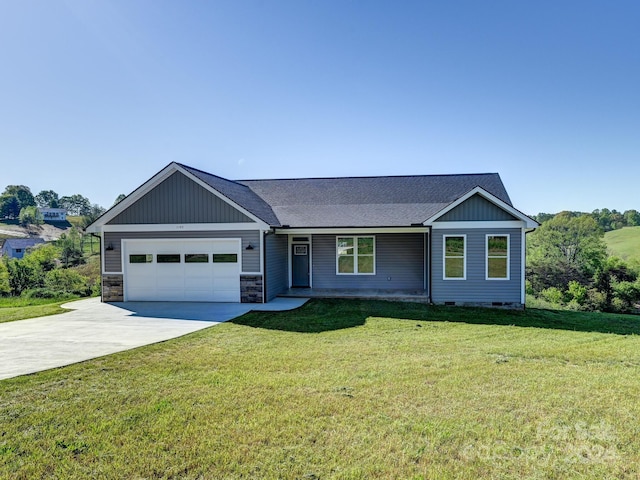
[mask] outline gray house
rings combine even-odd
[[[498,174],[325,178],[232,181],[177,163],[171,163],[89,226],[86,230],[102,237],[103,301],[158,301],[265,302],[281,295],[405,298],[439,304],[524,305],[525,234],[539,224],[514,208]]]
[[[10,258],[20,259],[23,258],[28,248],[31,248],[45,241],[41,238],[21,238],[17,239],[6,239],[0,250],[0,256],[6,255]]]

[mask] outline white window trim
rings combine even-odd
[[[335,239],[336,251],[335,250],[336,264],[336,275],[345,276],[351,276],[355,275],[362,276],[367,276],[376,275],[376,237],[373,235],[362,235],[358,236],[350,235],[337,235]],[[343,273],[339,272],[339,264],[338,239],[341,238],[352,238],[354,242],[354,273]],[[357,246],[359,238],[371,238],[373,241],[373,255],[363,254],[363,256],[373,256],[373,272],[369,272],[361,273],[356,271],[358,266],[357,258],[358,258]]]
[[[442,249],[443,254],[442,257],[442,266],[443,270],[442,273],[443,280],[450,281],[459,281],[466,280],[467,266],[467,234],[448,234],[443,236]],[[447,277],[446,274],[446,238],[456,238],[458,237],[462,237],[464,242],[463,263],[463,277]],[[456,257],[449,257],[452,258],[458,258]]]
[[[486,234],[485,239],[485,279],[489,281],[506,281],[510,280],[510,234],[496,233]],[[498,237],[503,236],[507,237],[507,254],[506,258],[507,262],[507,266],[506,277],[502,278],[498,277],[489,277],[489,248],[488,241],[489,237]],[[491,257],[494,258],[505,258],[503,257]]]

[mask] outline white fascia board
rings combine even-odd
[[[484,189],[478,186],[474,188],[441,210],[431,217],[424,221],[424,225],[431,225],[444,215],[466,201],[475,194],[479,194],[484,198],[512,215],[525,223],[525,227],[530,228],[537,228],[539,223]],[[519,224],[517,228],[519,228],[523,225]],[[454,222],[445,222],[449,224]]]
[[[268,225],[265,229],[254,223],[190,223],[188,224],[127,224],[105,225],[101,228],[103,232],[163,232],[176,231],[181,232],[204,231],[255,230],[263,231],[268,230]]]
[[[460,221],[458,222],[437,222],[432,224],[431,228],[434,230],[466,229],[464,230],[475,229],[495,229],[512,228],[521,229],[525,226],[525,221]]]
[[[365,227],[335,228],[331,227],[327,228],[274,228],[274,232],[277,234],[302,235],[325,234],[365,234],[388,233],[423,233],[429,231],[429,227]]]

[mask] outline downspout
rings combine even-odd
[[[263,288],[262,303],[267,303],[267,265],[266,256],[267,258],[266,251],[266,238],[269,233],[268,231],[263,231],[262,234],[262,268],[263,276],[262,274]]]
[[[427,234],[428,236],[427,248],[428,264],[428,299],[430,304],[433,304],[432,293],[432,280],[433,276],[432,269],[433,271],[432,264],[432,227],[429,225]]]
[[[536,228],[522,228],[521,233],[522,238],[521,243],[521,254],[522,260],[521,264],[522,274],[522,282],[521,286],[522,290],[521,297],[523,309],[526,309],[526,246],[527,234],[533,232]]]

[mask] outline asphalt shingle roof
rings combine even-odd
[[[37,244],[43,243],[45,241],[41,238],[20,238],[18,239],[6,239],[4,246],[5,245],[14,249],[18,249],[23,248],[21,249],[32,247]]]
[[[357,227],[408,226],[421,223],[477,186],[481,187],[511,206],[511,202],[498,173],[482,174],[402,176],[322,178],[267,180],[243,180],[236,182],[247,186],[268,204],[278,219],[280,225],[288,225],[292,227]]]
[[[271,226],[310,227],[381,227],[408,226],[421,223],[474,188],[479,186],[511,206],[511,202],[498,173],[475,174],[362,177],[313,178],[233,181],[184,165],[180,166],[228,198]]]
[[[278,219],[269,205],[259,196],[247,186],[197,169],[180,164],[180,166],[195,176],[209,185],[223,195],[267,223],[272,226],[276,226],[280,225]]]

